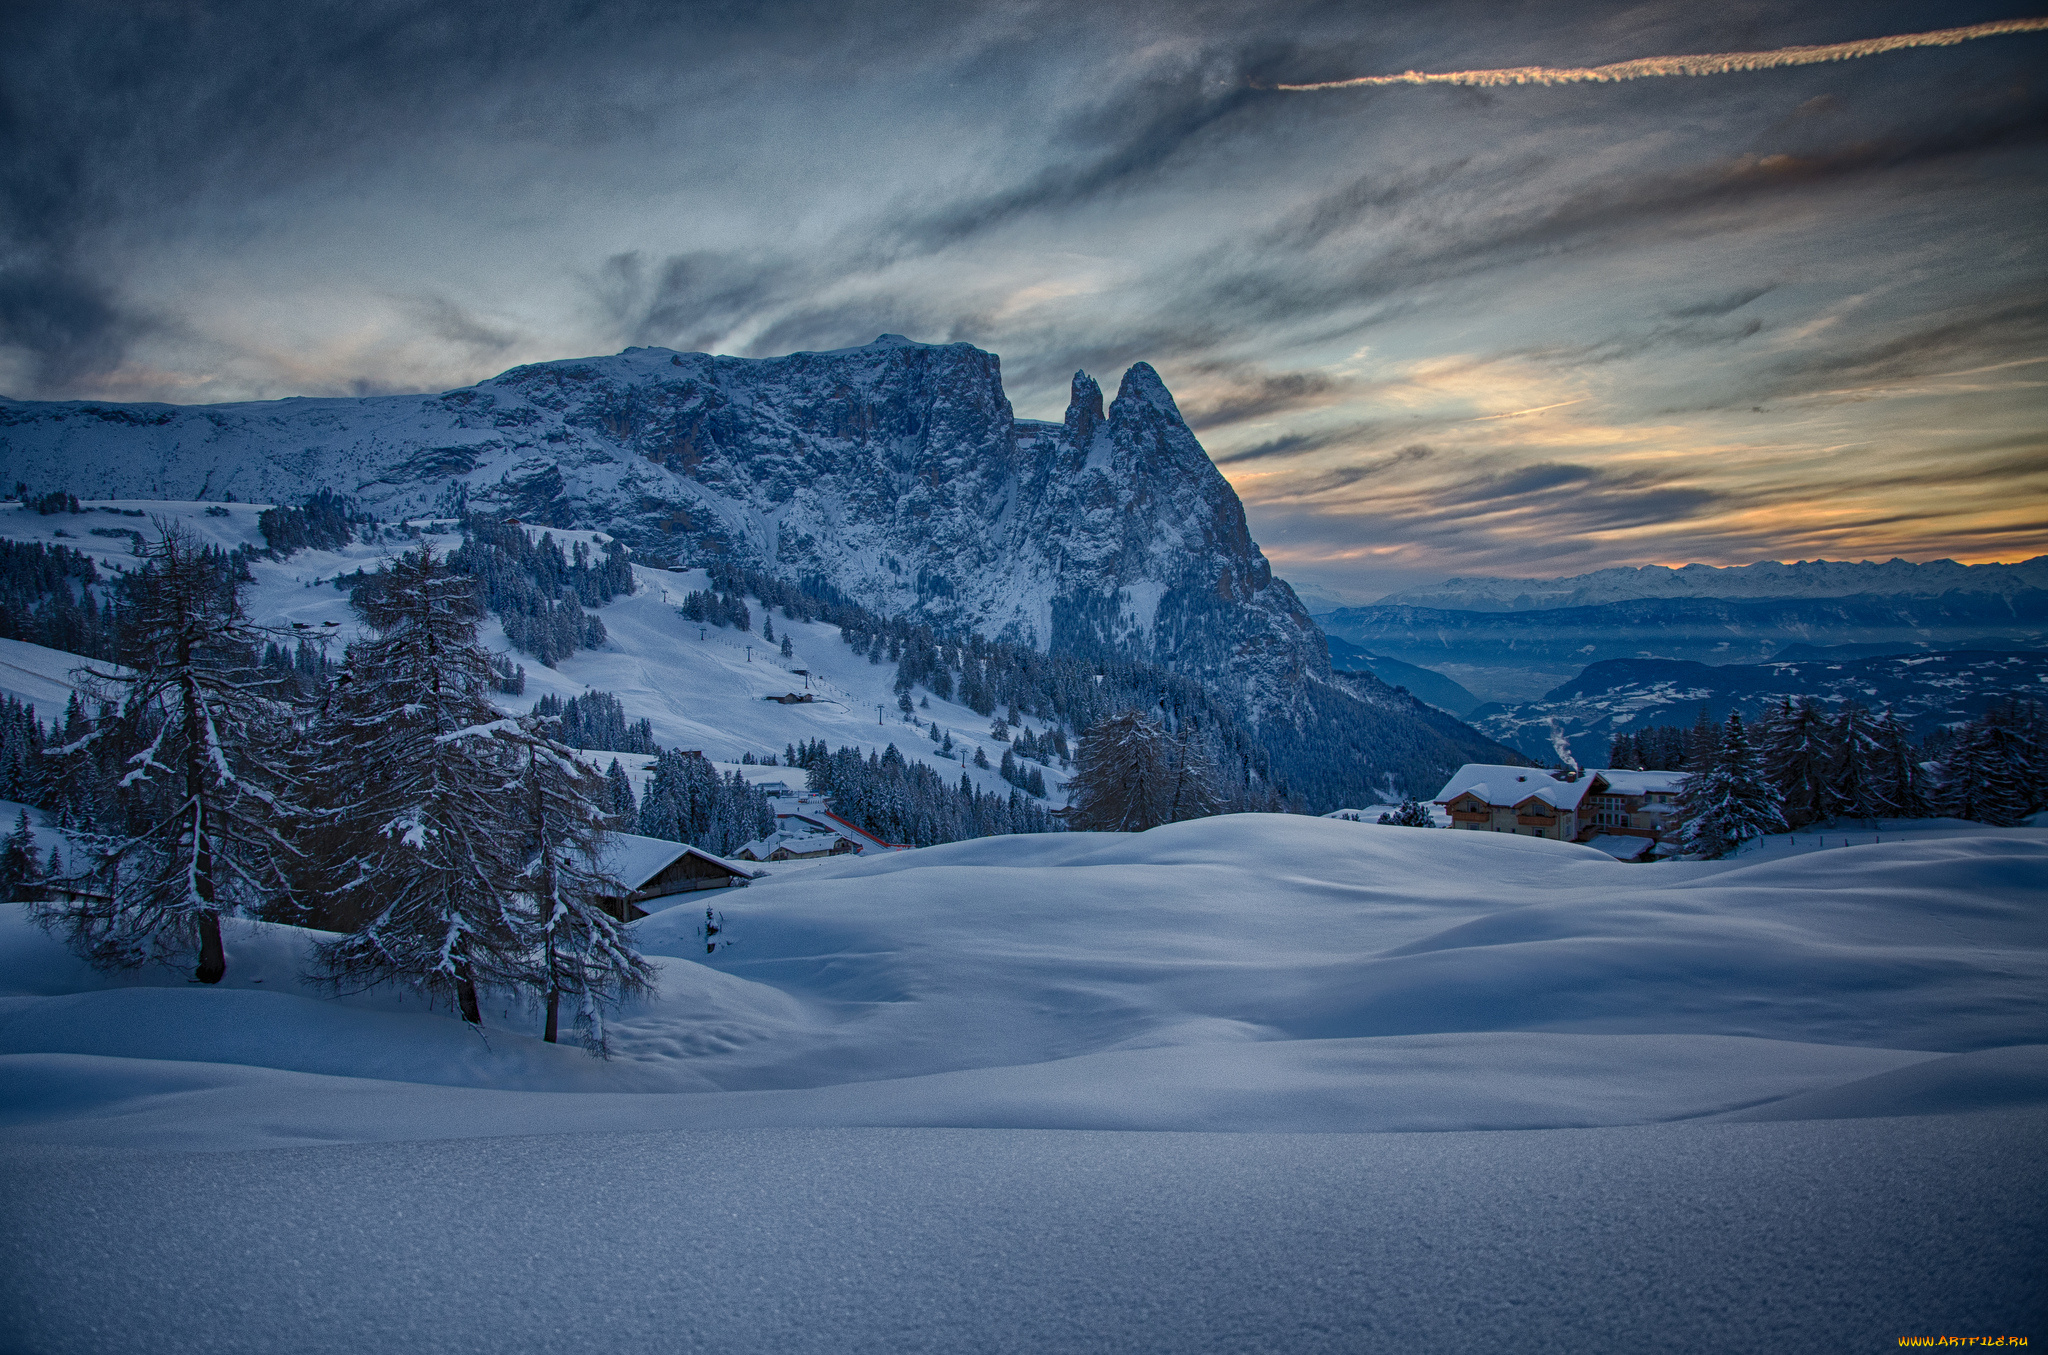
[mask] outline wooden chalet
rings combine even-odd
[[[1658,841],[1668,828],[1685,774],[1603,769],[1548,771],[1538,768],[1468,763],[1454,775],[1434,801],[1450,814],[1453,829],[1502,832],[1584,843],[1596,837],[1629,837]]]
[[[627,887],[625,895],[602,900],[607,910],[624,921],[636,920],[669,905],[657,901],[705,890],[743,887],[755,879],[755,873],[741,865],[685,844],[633,834],[614,834],[604,867]]]

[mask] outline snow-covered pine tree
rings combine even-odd
[[[1874,727],[1867,711],[1853,701],[1845,701],[1833,724],[1830,738],[1832,755],[1827,774],[1829,816],[1868,819],[1880,817],[1888,810],[1875,776],[1875,765],[1882,755]]]
[[[247,569],[239,559],[202,546],[179,524],[159,522],[157,541],[145,549],[145,565],[128,579],[118,669],[87,669],[109,711],[70,751],[112,753],[124,763],[118,789],[123,822],[86,871],[96,883],[73,902],[36,904],[39,920],[64,932],[69,943],[96,966],[124,966],[197,950],[199,982],[218,983],[226,972],[221,915],[264,905],[284,890],[283,864],[295,851],[283,832],[291,801],[282,744],[289,727],[288,710],[277,697],[277,681],[256,665],[268,634],[251,624],[240,600]]]
[[[25,807],[19,812],[15,828],[0,845],[0,899],[19,900],[30,897],[30,890],[42,871],[37,858],[34,836]]]
[[[793,658],[793,644],[789,635],[785,633],[780,642],[780,655],[785,658]]]
[[[630,828],[636,825],[638,808],[630,777],[615,757],[606,773],[606,779],[610,795],[610,807],[621,823]]]
[[[716,855],[727,854],[752,839],[775,832],[774,812],[765,794],[750,787],[736,772],[723,779],[703,756],[666,749],[657,758],[650,782],[639,809],[638,833],[671,841],[690,843]]]
[[[1133,710],[1105,717],[1088,730],[1070,788],[1074,800],[1069,825],[1082,830],[1141,832],[1169,821],[1172,798],[1172,763],[1169,735],[1144,712]]]
[[[426,547],[395,559],[376,587],[356,590],[356,609],[375,637],[350,646],[345,671],[313,732],[309,776],[331,792],[321,818],[332,837],[327,892],[331,923],[346,933],[316,950],[332,985],[351,992],[393,981],[453,997],[465,1022],[481,1024],[480,989],[527,989],[538,984],[528,933],[525,885],[527,820],[518,748],[503,734],[518,729],[490,703],[491,659],[476,637],[483,610],[474,580],[451,572]]]
[[[1888,705],[1870,727],[1874,748],[1870,759],[1872,795],[1883,816],[1907,818],[1925,817],[1931,812],[1925,774],[1918,763],[1909,731]]]
[[[1787,824],[1793,831],[1833,816],[1834,798],[1830,788],[1831,769],[1835,759],[1833,732],[1823,711],[1810,698],[1794,702],[1789,696],[1760,732],[1760,750],[1765,770],[1780,800]]]
[[[2010,697],[1958,731],[1936,764],[1937,800],[1944,814],[1997,826],[2012,826],[2048,800],[2039,789],[2044,772],[2048,774],[2048,729],[2039,706]]]
[[[1720,734],[1710,717],[1708,705],[1702,704],[1698,711],[1695,723],[1685,737],[1685,755],[1684,766],[1687,771],[1702,770],[1711,767],[1717,754]]]
[[[1608,767],[1616,769],[1640,769],[1642,765],[1641,755],[1638,751],[1635,739],[1626,732],[1615,735],[1611,741],[1608,762]]]
[[[1778,798],[1767,779],[1761,759],[1750,743],[1738,712],[1731,712],[1710,765],[1688,775],[1680,795],[1680,843],[1687,853],[1709,859],[1719,858],[1745,841],[1784,829],[1785,822]]]
[[[1212,816],[1222,811],[1224,800],[1215,766],[1196,722],[1190,718],[1168,737],[1168,751],[1171,782],[1167,798],[1167,821],[1172,822]],[[1039,790],[1032,793],[1042,794],[1042,779]]]
[[[516,733],[500,730],[524,755],[523,785],[529,858],[522,883],[529,910],[522,931],[533,953],[546,1042],[556,1043],[561,1000],[570,999],[586,1047],[601,1058],[610,1055],[604,1015],[607,1006],[651,987],[655,972],[633,946],[623,920],[605,907],[605,899],[624,900],[627,888],[603,868],[612,815],[613,789],[606,779],[577,760],[573,749],[553,738],[555,719],[536,714],[520,718]]]
[[[1412,798],[1404,800],[1394,812],[1380,814],[1378,823],[1384,825],[1435,828],[1434,820],[1428,808]]]

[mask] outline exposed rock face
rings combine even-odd
[[[684,564],[731,556],[788,577],[822,579],[869,608],[1064,650],[1116,649],[1221,681],[1255,716],[1284,704],[1302,677],[1327,678],[1328,656],[1307,614],[1250,538],[1240,503],[1188,429],[1155,371],[1135,365],[1106,411],[1096,381],[1078,373],[1063,424],[1015,420],[995,356],[965,344],[925,345],[887,335],[862,348],[755,360],[634,348],[614,357],[539,363],[448,394],[195,406],[0,402],[0,480],[101,498],[293,500],[321,487],[352,495],[385,517],[451,511],[464,501],[553,525],[602,528],[624,537],[646,559]]]

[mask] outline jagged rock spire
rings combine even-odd
[[[1085,448],[1092,439],[1095,431],[1105,419],[1104,398],[1099,384],[1084,371],[1076,371],[1073,380],[1070,399],[1064,421],[1068,436],[1073,446]]]
[[[1181,417],[1173,398],[1154,368],[1142,361],[1130,367],[1123,377],[1116,400],[1117,404],[1141,400],[1169,414],[1178,421]]]

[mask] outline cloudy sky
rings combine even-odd
[[[2047,33],[2022,34],[1802,68],[1609,84],[1278,91],[1270,86],[1406,71],[1603,63],[1640,57],[1827,43],[2028,16],[2027,6],[1995,3],[1234,4],[887,3],[233,4],[191,0],[10,6],[0,26],[0,393],[20,398],[212,401],[453,388],[523,362],[651,344],[755,356],[862,343],[885,331],[995,350],[1020,415],[1057,418],[1077,366],[1113,382],[1130,361],[1153,362],[1244,501],[1280,572],[1355,600],[1454,574],[1560,575],[1608,565],[1814,558],[2017,560],[2048,551]]]

